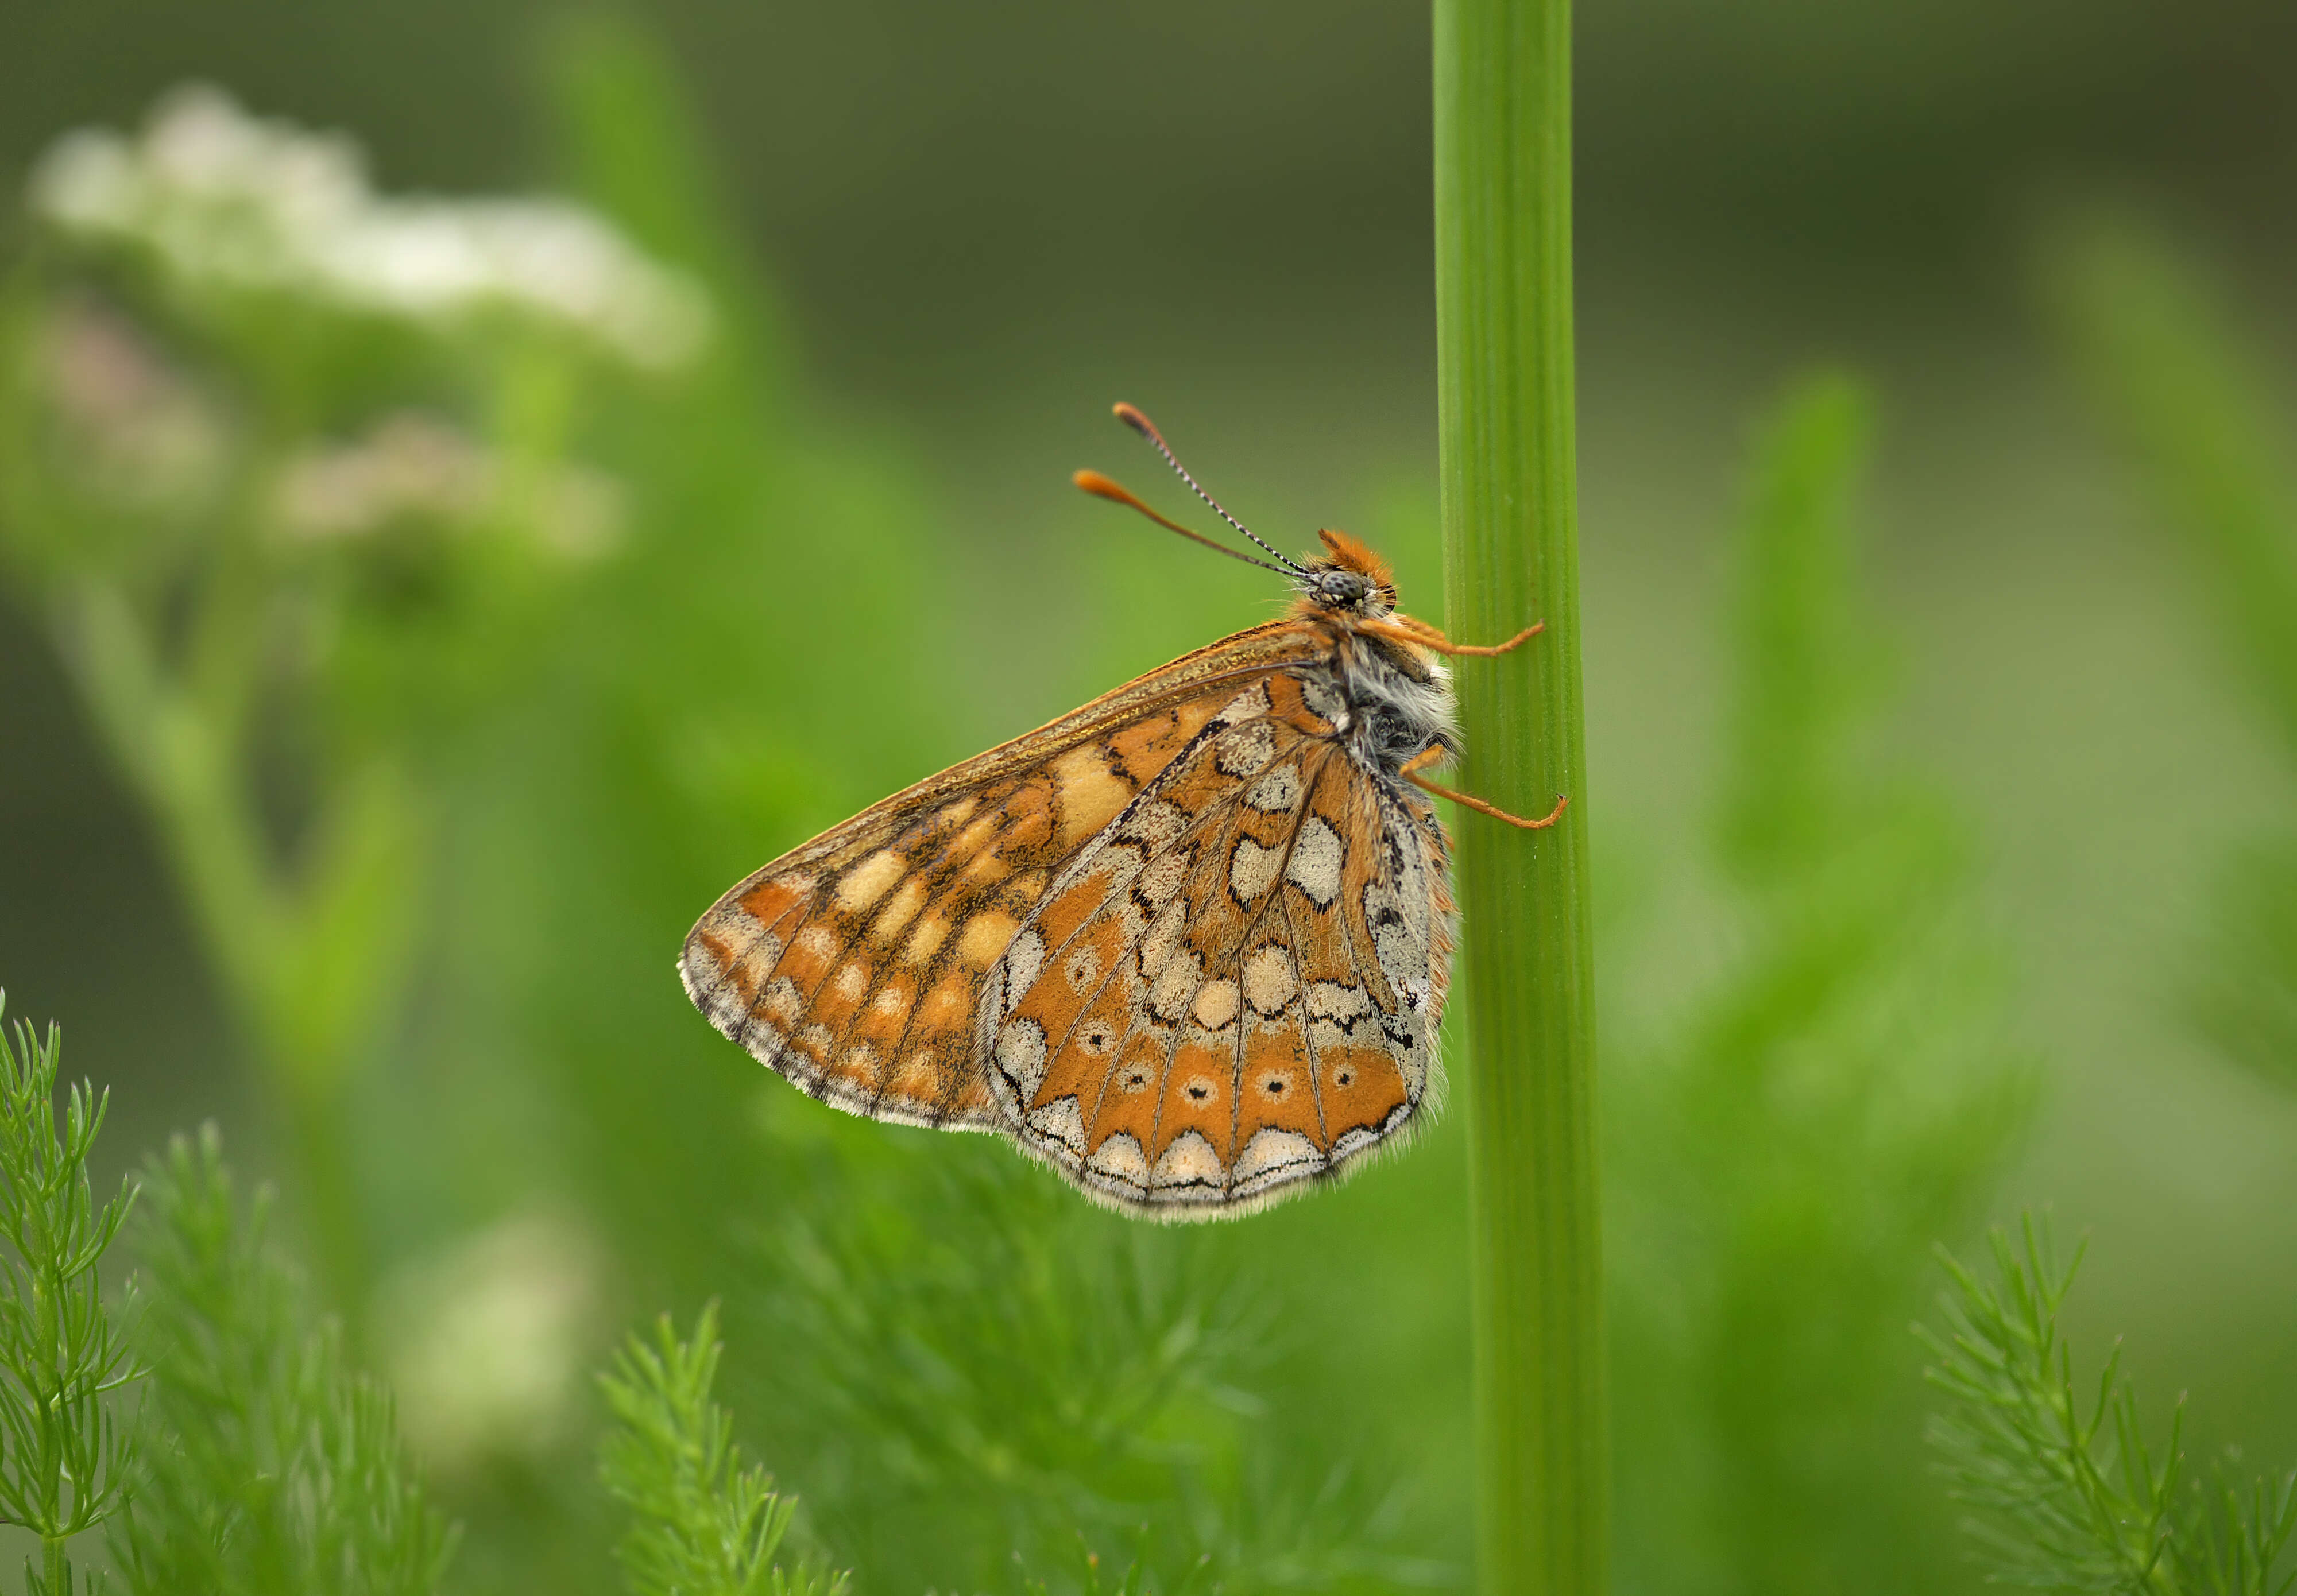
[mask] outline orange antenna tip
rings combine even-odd
[[[1226,547],[1161,514],[1114,481],[1095,471],[1085,469],[1072,473],[1073,485],[1090,494],[1128,506],[1165,528],[1229,556],[1284,574],[1283,569]]]
[[[1090,470],[1080,470],[1072,474],[1074,486],[1088,493],[1123,504],[1132,505],[1139,503],[1132,495],[1102,473]]]
[[[1159,435],[1155,426],[1144,414],[1132,405],[1121,401],[1113,406],[1113,414],[1121,421],[1147,438],[1158,439]]]

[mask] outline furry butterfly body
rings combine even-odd
[[[1398,613],[1387,567],[1354,539],[1325,532],[1326,558],[1291,565],[1299,595],[1289,615],[1181,657],[1041,728],[899,793],[768,865],[726,893],[687,937],[679,968],[688,996],[720,1031],[813,1097],[871,1118],[1004,1134],[1099,1202],[1139,1214],[1177,1220],[1234,1213],[1342,1172],[1404,1131],[1442,1092],[1437,1037],[1453,939],[1447,841],[1418,770],[1457,751],[1452,689],[1441,654],[1468,652]]]

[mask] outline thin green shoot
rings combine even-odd
[[[194,1139],[178,1137],[144,1174],[145,1205],[133,1234],[147,1304],[142,1328],[154,1373],[141,1473],[129,1513],[112,1535],[114,1560],[135,1596],[227,1590],[252,1596],[422,1596],[438,1588],[455,1541],[403,1454],[389,1392],[346,1367],[334,1324],[311,1319],[299,1282],[267,1243],[268,1193],[242,1207],[212,1125]]]
[[[634,1334],[599,1382],[614,1422],[600,1444],[601,1475],[606,1487],[631,1513],[630,1522],[615,1551],[631,1596],[844,1596],[849,1575],[803,1563],[789,1567],[777,1560],[797,1507],[796,1499],[778,1494],[763,1467],[747,1463],[733,1436],[731,1418],[711,1396],[721,1353],[715,1304],[704,1308],[690,1339],[679,1337],[668,1314],[658,1321],[652,1342]]]
[[[1965,1525],[1993,1581],[2041,1590],[2135,1596],[2285,1596],[2297,1582],[2297,1567],[2283,1567],[2297,1533],[2297,1470],[2253,1481],[2244,1494],[2222,1463],[2184,1486],[2184,1402],[2174,1410],[2164,1444],[2146,1443],[2133,1385],[2123,1377],[2118,1344],[2094,1380],[2080,1378],[2058,1320],[2082,1255],[2059,1263],[2047,1227],[2027,1217],[2017,1242],[1998,1230],[1992,1235],[1992,1280],[1940,1253],[1954,1287],[1943,1300],[1944,1332],[1918,1329],[1938,1360],[1928,1378],[1948,1399],[1929,1427],[1951,1495],[1971,1510]]]
[[[54,1097],[62,1039],[54,1025],[43,1037],[21,1022],[12,1030],[0,1027],[0,1229],[9,1245],[0,1255],[0,1520],[33,1531],[42,1541],[41,1562],[26,1564],[26,1588],[40,1596],[68,1596],[74,1587],[68,1543],[116,1516],[123,1503],[135,1462],[136,1435],[118,1420],[114,1394],[144,1375],[121,1322],[105,1302],[97,1270],[128,1216],[136,1192],[131,1181],[103,1205],[94,1201],[86,1164],[104,1117],[109,1098],[84,1082],[68,1089],[59,1135]]]

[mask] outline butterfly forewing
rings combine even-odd
[[[1169,665],[1043,728],[897,794],[762,869],[722,897],[689,934],[679,967],[690,997],[720,1030],[810,1093],[852,1113],[955,1128],[1009,1129],[1009,1112],[994,1102],[975,1040],[977,1000],[985,973],[997,965],[1058,873],[1128,811],[1137,794],[1204,740],[1219,711],[1272,665],[1314,656],[1315,638],[1280,622],[1240,634]]]

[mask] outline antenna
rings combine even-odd
[[[1116,416],[1150,441],[1185,483],[1225,522],[1280,562],[1284,569],[1301,575],[1307,574],[1301,567],[1258,537],[1214,499],[1178,460],[1154,424],[1143,413],[1129,403],[1120,402],[1113,407]]]
[[[1080,470],[1073,474],[1073,483],[1083,491],[1132,507],[1158,524],[1225,555],[1282,575],[1289,574],[1285,569],[1241,553],[1163,516],[1111,479],[1091,470]]]

